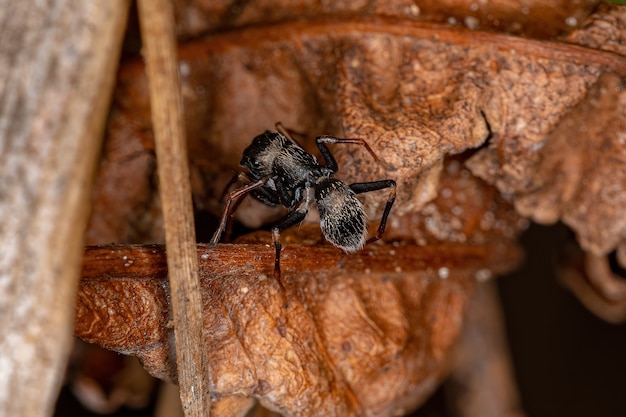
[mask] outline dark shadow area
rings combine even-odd
[[[591,416],[614,417],[626,415],[626,397],[624,393],[624,380],[626,376],[626,325],[611,325],[594,316],[568,291],[559,284],[555,275],[555,262],[563,245],[572,236],[564,225],[546,227],[532,225],[522,238],[526,253],[526,262],[517,272],[498,279],[509,339],[523,404],[529,417],[565,416],[570,417],[586,417]]]
[[[510,275],[497,278],[504,312],[511,352],[523,405],[528,417],[590,417],[620,417],[626,415],[626,397],[624,393],[624,381],[626,377],[626,325],[611,325],[594,316],[567,290],[558,283],[556,276],[556,260],[565,243],[574,237],[565,226],[560,224],[548,227],[533,224],[521,238],[526,254],[526,260],[520,269]],[[446,410],[446,398],[443,390],[439,389],[422,408],[410,416],[415,417],[453,417]]]
[[[58,398],[55,411],[53,417],[100,417],[104,416],[123,417],[152,417],[154,414],[154,410],[155,400],[151,401],[149,405],[145,408],[139,409],[133,409],[125,407],[120,408],[116,412],[109,414],[101,414],[93,412],[83,406],[80,401],[77,400],[74,394],[66,384],[62,389]]]

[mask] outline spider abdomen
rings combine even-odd
[[[315,198],[320,217],[320,227],[325,238],[331,243],[349,253],[361,250],[366,241],[367,233],[366,216],[363,205],[356,197],[355,193],[345,184],[341,181],[331,177],[325,176],[318,179],[315,189]]]

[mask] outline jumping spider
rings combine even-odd
[[[311,203],[313,188],[315,202],[318,208],[322,233],[329,242],[349,253],[360,250],[365,244],[373,242],[381,238],[384,232],[388,216],[396,197],[396,182],[390,179],[370,182],[355,183],[348,185],[333,177],[339,167],[326,144],[345,143],[363,145],[376,161],[381,163],[364,139],[339,138],[326,135],[316,137],[316,144],[325,162],[325,166],[319,164],[314,156],[306,152],[291,136],[281,124],[277,122],[275,131],[268,130],[254,138],[251,145],[244,150],[240,165],[248,170],[248,173],[240,173],[236,178],[247,184],[233,191],[228,195],[219,227],[210,241],[211,246],[215,246],[218,242],[239,202],[248,193],[269,207],[281,205],[289,209],[288,214],[271,227],[273,242],[275,249],[275,264],[274,273],[280,283],[280,231],[301,223],[307,214]],[[366,218],[363,204],[356,198],[356,194],[385,189],[391,189],[376,235],[368,240]]]

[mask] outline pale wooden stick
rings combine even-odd
[[[52,416],[72,344],[74,307],[83,250],[83,239],[89,211],[90,192],[119,59],[129,5],[127,1],[86,2],[81,0],[53,1],[21,1],[1,0],[0,31],[2,38],[0,45],[0,298],[0,416]]]
[[[149,83],[151,109],[156,148],[160,191],[164,218],[170,288],[172,300],[179,386],[182,405],[186,416],[208,417],[210,412],[209,374],[206,347],[204,340],[200,290],[188,163],[178,69],[172,5],[169,0],[139,0],[138,5],[142,39]]]

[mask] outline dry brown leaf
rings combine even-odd
[[[626,201],[626,122],[624,110],[626,106],[626,97],[622,80],[615,74],[605,74],[589,91],[587,95],[555,128],[541,143],[542,148],[528,155],[523,164],[517,164],[524,181],[502,177],[497,180],[499,188],[515,194],[514,200],[518,212],[540,223],[553,223],[561,219],[576,231],[582,247],[598,254],[608,254],[626,237],[626,219],[623,212]]]
[[[487,1],[449,0],[420,0],[328,1],[324,2],[307,0],[290,1],[280,0],[235,1],[187,0],[176,0],[174,3],[177,17],[177,30],[182,39],[223,30],[261,24],[266,25],[292,20],[313,19],[332,19],[341,20],[357,16],[384,16],[402,20],[442,23],[467,27],[471,29],[492,30],[542,38],[552,38],[569,32],[579,25],[598,4],[600,0],[588,0],[583,2],[564,0],[493,0]]]
[[[399,183],[395,215],[417,212],[433,199],[443,157],[482,146],[489,137],[491,146],[478,152],[472,163],[473,171],[496,185],[507,196],[529,183],[539,152],[561,119],[586,96],[587,91],[604,71],[626,72],[626,62],[615,55],[558,43],[548,43],[403,21],[357,19],[350,21],[293,22],[223,34],[180,48],[181,70],[185,100],[195,202],[198,209],[219,214],[222,189],[238,165],[239,155],[252,138],[278,120],[302,132],[366,138],[382,160],[396,169],[387,172],[360,149],[337,146],[335,150],[340,164],[340,176],[350,182],[394,177]],[[137,129],[148,128],[147,97],[140,63],[128,65],[121,73],[118,104]],[[259,214],[259,205],[242,205],[239,219],[253,227],[272,219],[272,213]],[[383,202],[377,195],[366,196],[366,205],[374,212]],[[138,134],[126,129],[120,142],[134,141]]]
[[[501,192],[511,195],[519,212],[541,223],[551,223],[562,220],[574,230],[583,248],[599,255],[605,255],[614,250],[626,236],[623,209],[626,198],[626,157],[624,144],[626,135],[626,95],[624,91],[625,57],[612,55],[617,72],[603,74],[586,93],[572,108],[560,115],[560,119],[545,136],[532,141],[525,132],[524,136],[496,138],[488,151],[478,153],[469,164],[473,172],[495,184]],[[572,39],[582,39],[591,44],[600,43],[610,48],[611,43],[603,43],[606,38],[623,37],[626,32],[623,25],[619,28],[610,25],[626,20],[626,8],[614,6],[607,9],[610,16],[603,20],[598,14],[590,19],[588,37],[579,33]]]
[[[626,27],[626,12],[623,6],[604,2],[599,5],[594,13],[585,20],[579,29],[575,30],[566,37],[567,41],[592,48],[614,52],[622,56],[626,55],[626,32],[623,27]]]
[[[159,242],[164,241],[160,202],[156,188],[156,162],[152,134],[146,132],[150,125],[137,125],[137,120],[117,111],[114,107],[110,116],[111,120],[108,126],[108,133],[99,167],[99,173],[94,184],[92,213],[86,233],[85,240],[87,245],[107,244],[113,242]]]
[[[202,245],[198,250],[201,272],[206,337],[210,360],[213,395],[217,398],[241,395],[257,397],[265,406],[289,416],[362,415],[382,416],[403,414],[423,401],[439,383],[447,371],[449,351],[458,334],[465,306],[476,279],[484,279],[485,265],[493,274],[509,269],[519,261],[519,253],[513,245],[465,246],[452,244],[436,246],[374,246],[356,255],[345,256],[333,247],[291,245],[285,249],[282,264],[288,292],[283,293],[277,281],[271,278],[273,249],[255,245],[225,245],[212,249]],[[87,248],[76,314],[76,333],[79,337],[117,351],[138,356],[151,373],[164,379],[176,379],[167,294],[165,258],[162,247],[112,247]]]

